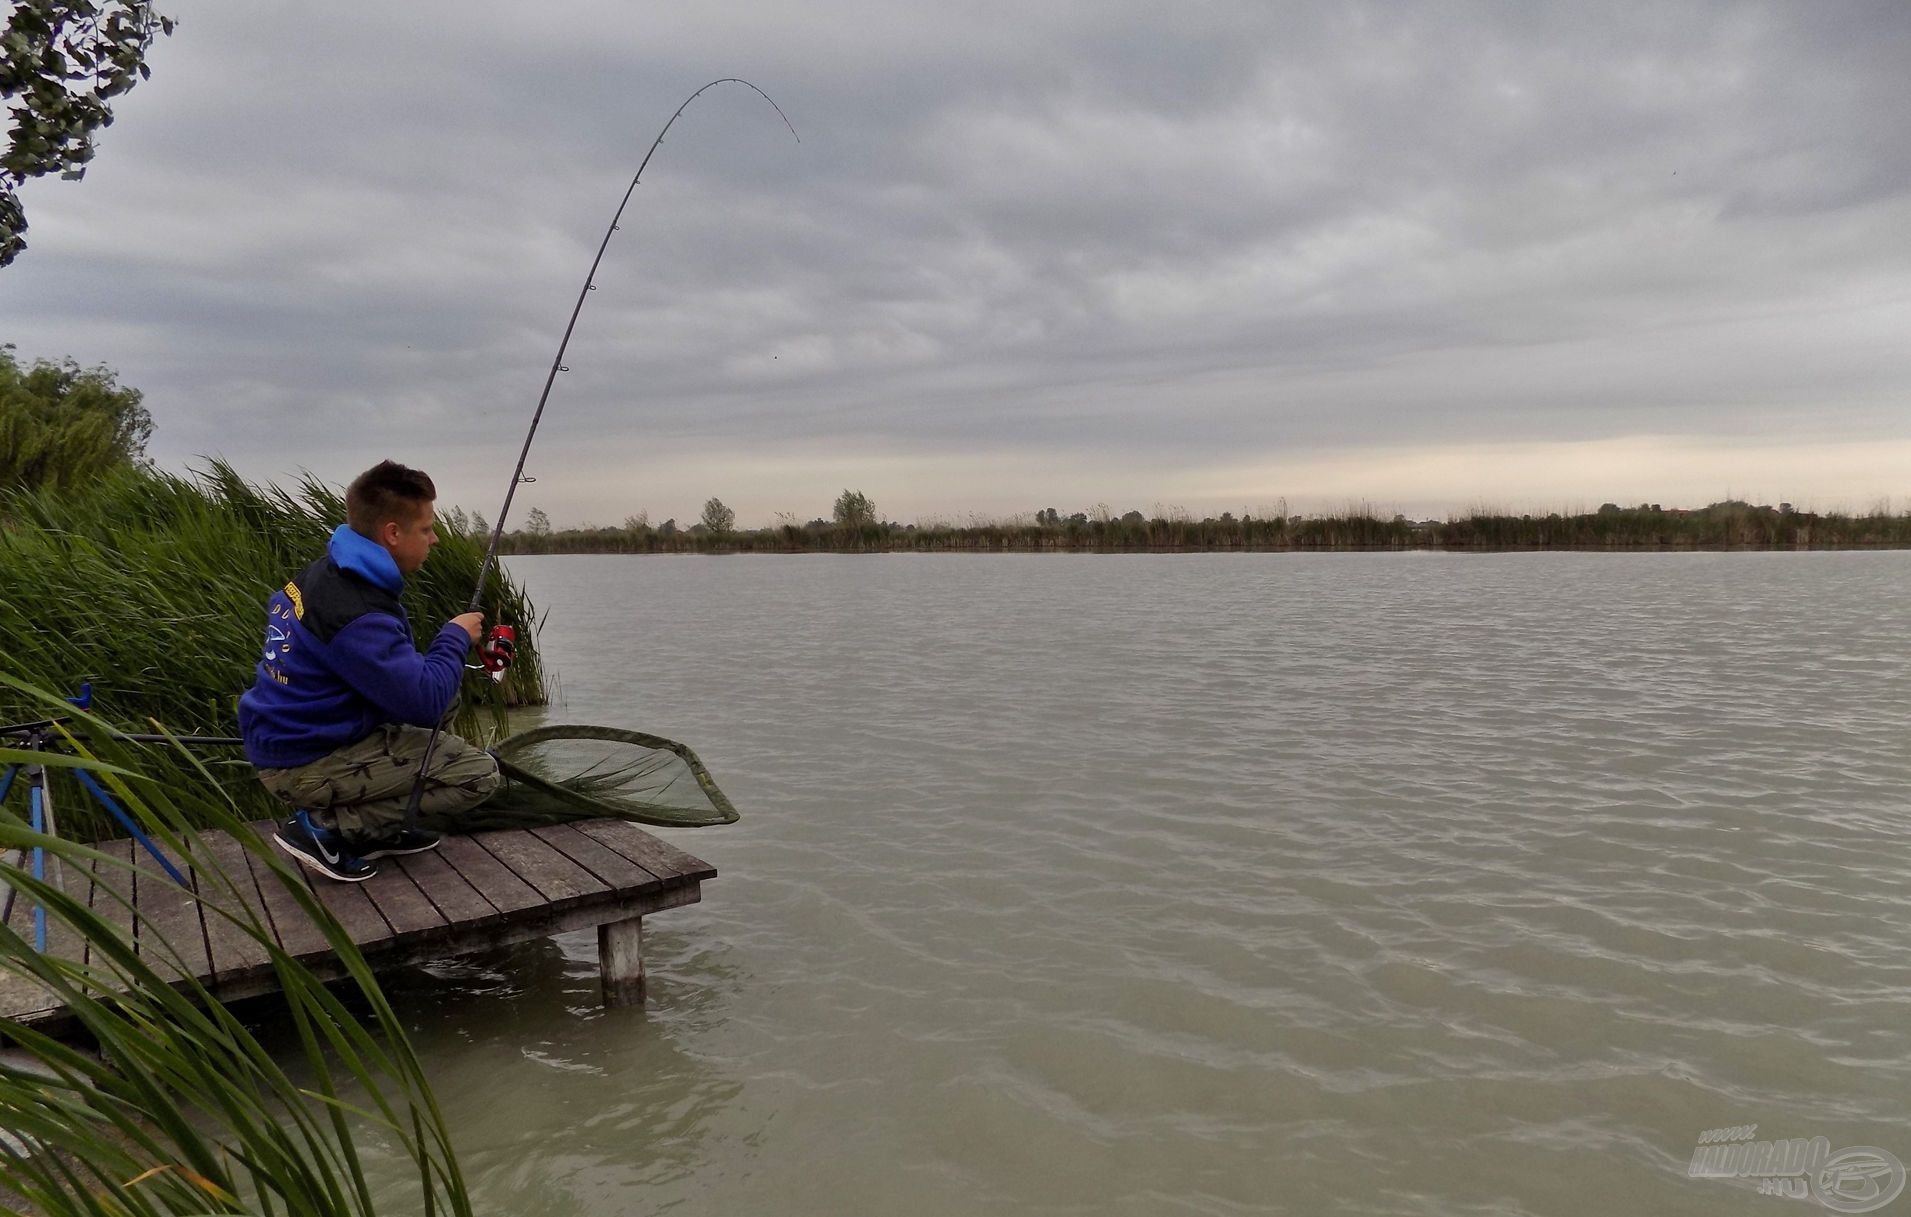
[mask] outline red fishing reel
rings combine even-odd
[[[484,669],[496,678],[501,678],[503,672],[515,659],[516,632],[513,626],[499,624],[494,625],[478,648]]]

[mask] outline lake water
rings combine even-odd
[[[701,905],[647,921],[648,1007],[599,1010],[594,937],[576,934],[392,978],[457,1135],[480,1211],[517,1214],[1734,1214],[1826,1211],[1686,1171],[1701,1132],[1730,1125],[1911,1155],[1911,553],[1716,554],[550,557],[510,561],[546,617],[540,639],[564,701],[549,718],[638,727],[690,743],[744,813],[740,825],[665,835],[720,868]]]

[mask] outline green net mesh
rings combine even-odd
[[[554,724],[504,738],[494,750],[507,781],[504,788],[459,820],[461,830],[609,816],[665,827],[698,827],[736,822],[740,816],[694,752],[686,745],[647,733],[592,725]]]

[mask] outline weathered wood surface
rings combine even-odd
[[[601,981],[605,1005],[613,1006],[629,1004],[643,1001],[645,985],[641,946],[642,938],[642,918],[632,918],[623,921],[600,924],[597,929],[599,946]]]
[[[390,968],[591,926],[603,927],[599,947],[606,965],[607,999],[642,993],[637,917],[699,901],[701,881],[715,876],[715,868],[624,821],[597,820],[447,837],[436,852],[380,860],[378,876],[360,885],[317,880],[270,846],[271,821],[249,826],[268,853],[263,857],[226,833],[204,833],[195,859],[173,858],[191,885],[182,889],[143,851],[120,839],[97,847],[126,866],[66,867],[59,872],[63,890],[113,923],[144,961],[170,977],[187,970],[216,998],[230,1000],[278,988],[269,943],[327,978],[344,974],[336,954],[281,873],[331,912],[374,969]],[[64,1011],[43,985],[28,976],[0,972],[0,1016],[31,1024],[58,1024]],[[50,916],[48,954],[97,964],[85,943]],[[32,942],[33,901],[20,893],[6,924]],[[136,914],[112,897],[108,884],[133,904]],[[0,895],[7,868],[0,867]]]

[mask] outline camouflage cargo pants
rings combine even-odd
[[[350,843],[388,836],[401,826],[411,787],[424,756],[429,730],[389,723],[360,740],[308,764],[290,769],[259,769],[258,776],[269,792],[292,807],[307,809],[320,827],[340,831]],[[448,732],[440,733],[421,793],[420,816],[442,819],[472,808],[501,787],[503,780],[493,756]]]

